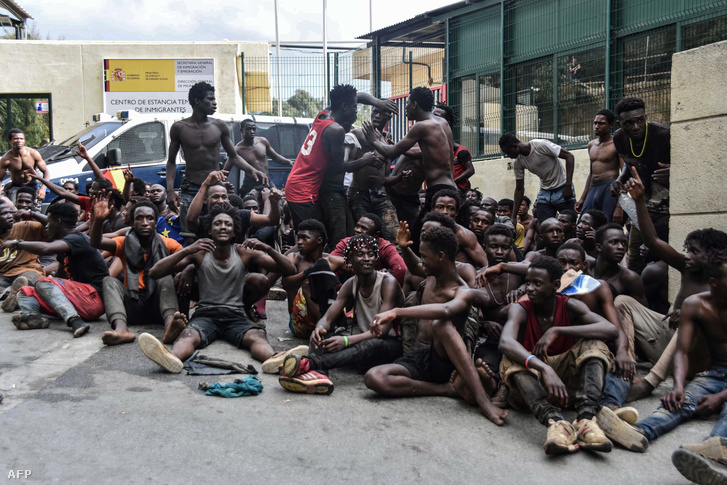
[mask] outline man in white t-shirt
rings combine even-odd
[[[557,216],[557,212],[567,209],[573,210],[575,204],[574,189],[572,182],[572,177],[574,169],[574,157],[570,152],[547,140],[535,139],[527,143],[522,142],[512,134],[505,134],[500,138],[499,143],[502,150],[508,157],[515,160],[513,166],[516,182],[516,187],[514,193],[514,207],[519,207],[524,196],[524,173],[526,169],[540,178],[540,190],[537,197],[536,204],[538,219],[543,220]],[[513,210],[512,219],[516,225],[517,212]],[[558,159],[565,159],[565,167]]]

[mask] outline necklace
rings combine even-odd
[[[507,295],[509,291],[509,289],[510,273],[507,273],[507,278],[506,289],[504,293],[504,300],[501,302],[498,301],[495,296],[491,288],[490,284],[486,285],[493,299],[496,304],[501,306],[506,304],[507,299]],[[501,276],[503,275],[499,275],[498,278]]]
[[[646,125],[645,135],[642,147],[642,152],[638,155],[634,154],[633,143],[631,139],[630,137],[629,139],[631,151],[634,157],[639,158],[643,156],[645,149],[648,136],[648,122]]]

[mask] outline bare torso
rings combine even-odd
[[[208,118],[206,122],[198,123],[190,118],[177,121],[173,127],[179,130],[178,134],[186,165],[185,178],[197,184],[202,184],[211,171],[220,170],[220,145],[223,129],[224,121]],[[227,132],[226,124],[223,131]]]
[[[405,155],[401,155],[398,159],[393,171],[391,175],[397,175],[402,172],[407,171],[411,171],[411,176],[408,180],[403,180],[391,186],[394,192],[404,195],[417,195],[425,179],[425,175],[422,160],[415,158],[411,158]]]
[[[27,147],[21,147],[19,155],[15,155],[12,150],[8,151],[0,160],[0,168],[7,170],[13,183],[20,185],[25,185],[29,183],[33,180],[30,175],[34,171],[36,164],[36,157],[40,159],[40,154],[34,149]]]
[[[727,367],[727,324],[727,310],[723,309],[714,301],[714,297],[707,292],[697,295],[699,298],[699,303],[694,316],[697,324],[703,335],[708,347],[712,366],[718,366]]]
[[[267,174],[269,173],[269,170],[266,145],[267,141],[265,138],[259,137],[255,137],[252,146],[245,145],[243,140],[235,146],[235,152],[253,167]]]
[[[422,125],[423,136],[419,140],[419,146],[422,152],[422,158],[423,168],[427,185],[431,187],[437,185],[450,185],[455,186],[452,169],[453,165],[453,139],[451,131],[445,119],[434,116],[432,118],[418,121],[416,126]],[[441,122],[437,121],[441,118]]]
[[[602,142],[598,139],[592,140],[587,147],[591,165],[591,184],[596,184],[610,180],[616,179],[620,173],[620,167],[619,156],[611,137],[608,141]]]
[[[364,166],[359,170],[353,173],[352,186],[364,189],[373,189],[383,187],[384,181],[390,162],[388,159],[378,170],[375,166],[369,164]],[[366,141],[362,128],[355,128],[352,132],[357,138],[361,146],[357,158],[366,153],[374,151],[374,148]]]

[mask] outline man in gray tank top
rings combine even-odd
[[[386,325],[379,339],[372,334],[368,327],[376,314],[403,305],[404,295],[393,275],[374,270],[380,253],[376,238],[365,234],[359,234],[349,239],[344,250],[345,263],[353,268],[355,275],[343,284],[336,299],[317,324],[311,335],[308,355],[302,357],[292,354],[286,357],[281,370],[280,384],[285,388],[294,392],[310,392],[310,386],[315,385],[314,391],[321,393],[321,383],[311,379],[300,379],[301,375],[314,370],[325,372],[333,368],[352,366],[363,372],[374,366],[392,362],[402,354],[401,340],[397,337],[391,325]],[[355,308],[348,328],[336,330],[335,325],[345,314],[345,308]]]
[[[250,351],[254,359],[262,362],[273,356],[273,349],[267,339],[265,329],[249,321],[243,308],[243,289],[249,265],[254,263],[264,269],[284,275],[296,274],[296,268],[287,258],[269,246],[254,239],[248,239],[242,244],[234,244],[235,237],[241,226],[238,211],[229,205],[218,205],[211,210],[206,222],[211,239],[199,239],[192,245],[157,262],[149,272],[150,277],[158,279],[193,264],[197,270],[200,299],[196,310],[192,316],[186,329],[182,332],[169,351],[159,340],[147,333],[139,335],[139,344],[142,351],[147,357],[169,372],[178,373],[182,371],[184,361],[192,355],[196,349],[205,347],[220,337],[236,346]]]

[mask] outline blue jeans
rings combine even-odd
[[[709,370],[698,374],[685,388],[685,399],[681,409],[675,412],[669,412],[662,406],[649,416],[634,425],[651,441],[691,419],[695,413],[699,400],[704,396],[718,393],[727,389],[727,367],[712,366]],[[727,403],[722,405],[719,419],[711,432],[710,437],[716,436],[727,437]]]
[[[614,211],[618,203],[618,198],[611,195],[610,192],[610,187],[614,181],[613,179],[596,184],[591,184],[581,212],[584,213],[591,209],[597,209],[603,211],[606,215],[609,222],[612,222]]]
[[[549,218],[553,218],[557,216],[557,212],[567,209],[573,210],[575,205],[575,196],[567,199],[562,195],[565,186],[553,189],[540,189],[536,201],[537,214],[538,220],[542,222]],[[573,194],[576,193],[572,185]]]
[[[54,309],[59,316],[68,324],[72,318],[80,318],[72,303],[68,300],[59,287],[52,283],[47,281],[37,281],[35,284],[35,289],[45,302]],[[40,314],[41,310],[40,304],[37,299],[31,296],[27,296],[21,292],[18,292],[17,297],[19,309],[25,312]],[[53,278],[63,286],[65,286],[63,279]]]
[[[614,405],[619,408],[623,406],[631,386],[631,381],[625,381],[612,372],[608,372],[605,379],[603,391],[601,398],[601,404],[608,406]]]

